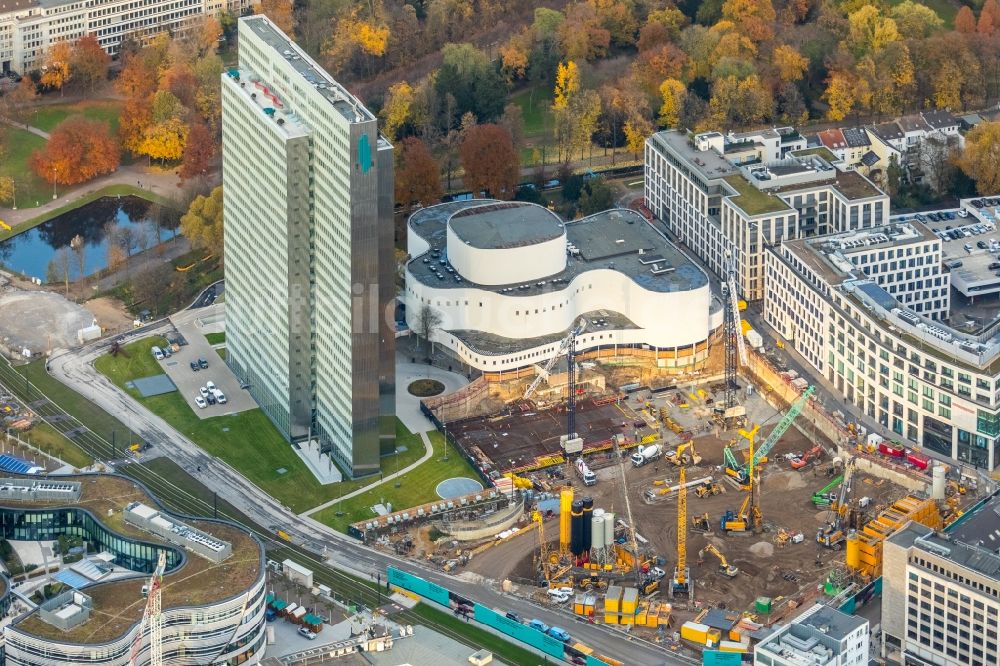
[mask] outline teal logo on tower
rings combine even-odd
[[[360,137],[358,144],[358,151],[357,158],[360,164],[362,173],[367,173],[371,167],[372,159],[371,148],[367,133],[365,134]]]

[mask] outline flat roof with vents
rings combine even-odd
[[[473,247],[483,249],[497,249],[521,247],[541,243],[558,238],[564,234],[564,225],[558,216],[544,207],[520,202],[499,202],[463,210],[453,215],[450,224],[453,233],[462,241]]]

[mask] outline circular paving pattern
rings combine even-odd
[[[437,395],[441,393],[445,390],[445,385],[439,381],[431,379],[418,379],[409,384],[407,389],[410,394],[419,397],[428,397]]]
[[[477,492],[483,490],[483,485],[478,481],[470,478],[462,477],[455,477],[441,481],[436,487],[436,492],[441,499],[449,499]]]

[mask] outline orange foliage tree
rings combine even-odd
[[[424,205],[429,205],[438,201],[443,193],[439,167],[426,144],[416,137],[408,137],[402,143],[401,149],[397,153],[397,162],[395,174],[395,200],[409,209],[412,202],[419,202]]]
[[[111,59],[101,46],[94,34],[87,34],[79,39],[73,47],[70,62],[70,69],[73,80],[92,93],[96,84],[106,78]]]
[[[493,197],[506,200],[513,198],[519,177],[520,166],[518,156],[514,148],[510,133],[504,128],[495,124],[483,124],[471,128],[466,132],[459,149],[460,160],[464,171],[464,186],[474,192],[485,190]]]
[[[46,51],[40,82],[44,87],[60,90],[61,95],[64,87],[70,78],[70,64],[72,57],[72,48],[68,41],[63,41],[55,43]]]
[[[73,116],[64,121],[53,130],[45,147],[34,152],[30,161],[32,169],[38,176],[48,182],[69,185],[86,182],[98,176],[116,171],[120,161],[120,149],[116,140],[111,136],[107,123],[88,119],[82,116]]]
[[[213,138],[208,128],[204,124],[199,122],[191,125],[184,148],[182,164],[180,170],[180,176],[185,179],[196,177],[204,174],[210,168],[212,159],[215,153],[215,147]]]

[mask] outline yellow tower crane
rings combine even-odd
[[[677,523],[677,561],[671,586],[671,597],[687,591],[689,599],[693,600],[694,588],[686,562],[687,507],[686,468],[681,467],[679,477]]]

